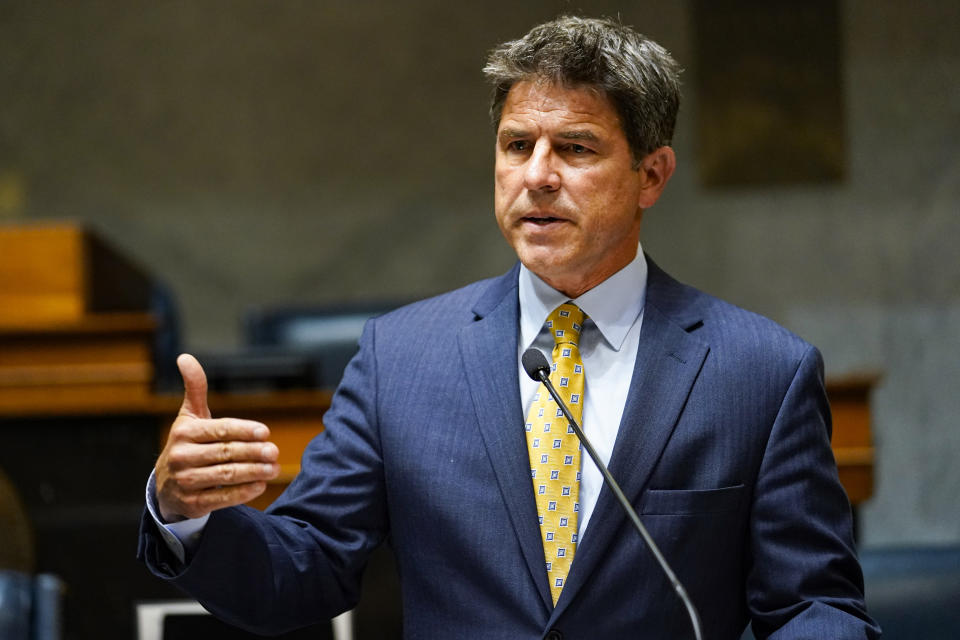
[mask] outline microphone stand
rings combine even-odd
[[[562,411],[583,446],[600,471],[608,485],[654,556],[679,597],[685,606],[689,616],[696,640],[702,640],[701,624],[698,613],[686,591],[668,564],[657,545],[640,520],[638,515],[588,439],[549,379],[549,367],[545,357],[539,350],[529,349],[524,354],[523,360],[524,368],[531,377],[543,383]],[[531,363],[527,356],[532,350],[541,362]]]

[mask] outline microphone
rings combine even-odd
[[[620,503],[626,514],[640,534],[687,610],[696,640],[703,640],[699,616],[685,589],[672,570],[653,539],[641,521],[620,487],[608,470],[574,418],[565,402],[560,397],[549,378],[551,368],[544,354],[535,348],[529,348],[522,354],[521,363],[527,375],[535,381],[543,383],[562,411],[578,438],[601,473],[605,481]]]

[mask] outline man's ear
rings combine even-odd
[[[667,145],[655,150],[642,159],[638,169],[641,181],[641,190],[639,206],[642,210],[652,207],[659,198],[676,167],[676,159],[673,149]]]

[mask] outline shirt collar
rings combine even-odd
[[[572,301],[586,313],[596,326],[612,349],[619,351],[629,331],[643,310],[648,269],[642,249],[638,246],[637,255],[629,264],[599,284]],[[531,346],[543,327],[547,317],[556,307],[567,301],[568,297],[554,289],[521,264],[518,283],[519,289],[521,344],[526,348]]]

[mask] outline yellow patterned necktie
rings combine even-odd
[[[559,407],[541,382],[535,396],[525,425],[530,462],[549,583],[554,604],[556,604],[572,563],[578,539],[580,464],[580,443]],[[580,333],[586,316],[576,305],[568,302],[561,305],[549,315],[546,324],[554,338],[555,344],[552,354],[553,365],[550,379],[578,423],[582,423],[584,391],[584,373],[579,348]]]

